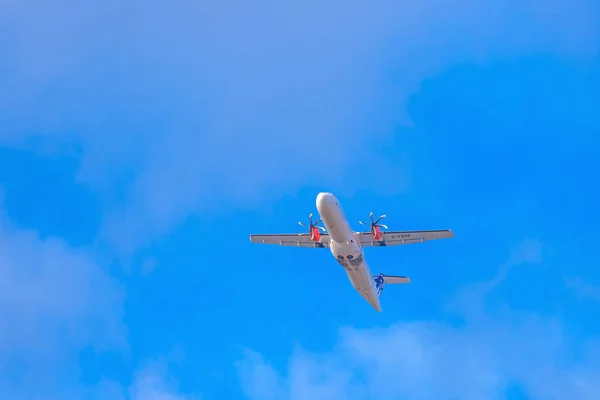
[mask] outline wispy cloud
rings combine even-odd
[[[518,388],[534,399],[594,399],[600,396],[600,363],[594,355],[600,350],[597,342],[589,337],[577,337],[557,318],[510,310],[473,314],[465,303],[464,322],[457,324],[435,321],[399,322],[386,328],[362,329],[347,327],[340,330],[338,342],[333,350],[324,354],[314,354],[299,348],[294,351],[285,372],[275,370],[258,353],[253,353],[242,362],[239,369],[243,386],[250,399],[269,399],[269,393],[279,393],[278,398],[301,399],[349,399],[371,397],[386,399],[463,399],[467,400],[504,399],[508,391]],[[505,264],[515,267],[527,262],[540,262],[540,246],[536,241],[528,241],[518,246]],[[488,292],[477,291],[478,296],[469,297],[469,301],[485,304]]]
[[[577,297],[581,300],[586,300],[590,299],[595,300],[600,300],[600,286],[587,281],[580,277],[567,277],[565,281],[567,288],[574,292]]]
[[[177,388],[171,381],[169,368],[159,361],[150,363],[138,372],[131,385],[129,395],[123,384],[104,379],[95,386],[81,382],[79,356],[82,349],[92,347],[98,352],[110,351],[120,353],[124,358],[128,357],[127,331],[123,321],[124,288],[106,273],[89,251],[70,247],[58,238],[41,239],[35,231],[20,229],[0,213],[0,357],[0,397],[15,399],[78,399],[82,398],[148,400],[180,400],[193,398],[177,395]]]
[[[510,255],[506,261],[499,266],[497,271],[491,279],[475,283],[464,287],[458,290],[453,299],[448,303],[446,307],[448,311],[453,312],[457,311],[460,315],[477,316],[486,316],[486,305],[485,298],[492,293],[494,289],[505,281],[509,277],[509,273],[516,268],[531,264],[540,265],[544,260],[544,254],[548,251],[539,240],[530,238],[523,240],[511,249]]]
[[[158,358],[145,362],[133,375],[133,379],[130,385],[126,386],[110,380],[101,380],[98,384],[85,388],[78,397],[70,397],[73,398],[81,398],[99,400],[202,400],[202,396],[195,394],[185,394],[181,393],[180,389],[169,368],[169,363],[164,359]]]
[[[157,4],[131,1],[62,7],[42,1],[2,1],[2,32],[11,40],[0,43],[0,80],[5,88],[0,96],[2,144],[30,145],[32,137],[43,138],[41,142],[63,151],[82,151],[83,166],[79,176],[102,194],[109,214],[104,232],[114,246],[128,253],[156,235],[169,230],[187,215],[211,209],[226,201],[236,204],[252,204],[265,196],[277,196],[296,189],[299,184],[338,186],[367,164],[396,178],[384,190],[395,193],[406,189],[409,179],[396,179],[411,168],[407,162],[376,157],[370,149],[386,142],[395,125],[409,122],[403,106],[425,77],[434,75],[452,63],[490,60],[499,57],[541,52],[580,57],[591,57],[598,49],[598,7],[595,1],[582,1],[565,9],[562,2],[481,2],[466,0],[450,4],[428,1],[418,3],[337,1],[324,4],[313,1],[292,4],[261,1],[250,6],[230,1],[207,3],[185,1],[166,8]],[[360,185],[372,189],[373,173]],[[335,143],[335,152],[326,144]]]
[[[168,364],[163,360],[159,360],[150,362],[140,369],[136,375],[133,383],[129,389],[129,399],[134,400],[199,400],[202,398],[197,395],[184,395],[180,393],[177,383],[169,373]]]
[[[68,383],[76,383],[78,379],[78,353],[83,347],[92,346],[101,351],[108,348],[127,351],[126,331],[121,321],[123,300],[123,289],[103,271],[85,251],[71,248],[58,238],[40,239],[35,231],[23,230],[13,225],[2,214],[0,221],[0,312],[2,319],[0,329],[0,385],[2,398],[33,398],[42,394],[56,393],[59,398],[62,390],[67,390]]]

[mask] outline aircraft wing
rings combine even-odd
[[[368,247],[391,246],[408,244],[425,242],[431,240],[453,238],[455,234],[450,230],[425,230],[421,231],[384,231],[382,238],[378,241],[374,239],[370,232],[360,232],[359,236],[363,247]]]
[[[252,243],[273,244],[284,246],[312,248],[328,248],[330,241],[328,233],[321,233],[319,242],[314,242],[310,237],[310,233],[303,233],[301,234],[250,234],[250,240]]]

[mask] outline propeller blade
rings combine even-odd
[[[359,224],[364,225],[366,225],[364,222],[360,221],[359,220]]]
[[[386,217],[385,213],[384,215],[381,215],[374,223],[376,224],[380,221]]]
[[[309,222],[310,224],[308,225],[309,229],[316,227],[324,232],[326,232],[326,229],[316,225],[322,221],[322,218],[320,218],[315,222],[312,221],[313,213],[310,213],[309,216]],[[298,224],[303,227],[307,227],[307,225],[306,225],[300,221],[299,220]]]
[[[377,225],[384,228],[384,229],[388,229],[387,225],[381,224]]]

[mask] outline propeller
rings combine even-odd
[[[316,225],[323,220],[320,218],[315,222],[312,221],[313,213],[309,214],[309,231],[312,232],[313,230],[313,228],[317,228],[324,232],[326,232],[326,230],[324,227],[318,226]],[[307,227],[303,223],[299,221],[298,223],[300,226]]]
[[[378,219],[374,221],[373,218],[373,212],[370,213],[370,217],[371,223],[369,224],[372,230],[373,229],[376,227],[380,227],[385,229],[389,229],[388,228],[387,226],[383,224],[379,224],[379,220],[380,221],[386,217],[386,215],[385,214],[381,215]],[[367,224],[361,221],[358,222],[362,225],[367,225]]]

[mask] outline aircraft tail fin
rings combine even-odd
[[[382,291],[385,284],[405,284],[411,282],[409,277],[403,276],[395,276],[385,275],[381,273],[378,275],[373,277],[375,282],[376,286],[377,295],[380,296]]]

